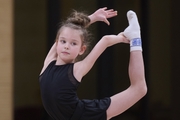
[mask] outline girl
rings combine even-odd
[[[45,109],[51,117],[55,120],[106,120],[118,115],[125,111],[139,100],[145,95],[147,90],[146,85],[144,74],[144,67],[143,62],[141,42],[140,29],[136,14],[132,11],[129,11],[127,14],[129,25],[124,32],[117,35],[109,35],[103,36],[99,42],[95,46],[92,50],[84,59],[80,60],[78,59],[85,53],[89,43],[88,38],[88,33],[86,29],[89,25],[97,21],[103,21],[109,25],[110,24],[107,18],[113,17],[117,15],[117,11],[111,10],[107,10],[106,8],[102,8],[93,13],[92,15],[88,16],[82,13],[74,12],[62,25],[58,31],[56,41],[49,52],[46,58],[39,78],[40,80],[40,84],[42,100]],[[77,88],[81,81],[83,77],[87,74],[94,64],[98,58],[106,48],[113,45],[119,43],[130,43],[130,57],[129,68],[130,86],[125,90],[111,97],[109,97],[99,100],[79,100],[76,93]]]

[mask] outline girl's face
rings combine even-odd
[[[58,60],[59,60],[64,63],[73,63],[78,55],[82,55],[84,52],[86,48],[86,46],[81,44],[83,43],[82,42],[80,34],[81,34],[81,31],[73,29],[68,27],[66,27],[62,28],[62,29],[57,42],[57,48]]]

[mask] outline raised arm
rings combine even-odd
[[[85,59],[81,61],[76,63],[75,65],[75,69],[76,69],[74,72],[75,76],[78,80],[82,80],[80,79],[86,74],[87,74],[94,64],[95,62],[105,49],[108,47],[118,43],[129,43],[129,40],[124,37],[122,33],[121,33],[117,35],[107,35],[103,37],[102,38],[95,46],[89,54]]]
[[[56,46],[56,42],[55,42],[48,53],[44,61],[44,64],[40,74],[42,74],[45,69],[49,64],[50,62],[57,59]]]

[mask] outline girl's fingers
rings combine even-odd
[[[122,40],[123,43],[130,43],[130,40],[125,37],[123,33],[124,32],[122,32],[118,34],[118,36],[122,36],[123,37]]]
[[[106,10],[106,12],[113,12],[115,10],[113,9],[108,9],[110,10]]]
[[[103,21],[108,25],[110,25],[109,21],[106,19]]]
[[[107,13],[107,18],[111,18],[112,17],[117,16],[117,11],[113,11],[115,12],[111,12]]]
[[[107,10],[107,7],[103,7],[105,8],[100,8],[103,10]]]

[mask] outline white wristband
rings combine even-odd
[[[135,38],[131,40],[130,43],[130,52],[133,51],[139,50],[142,51],[142,45],[141,38]]]

